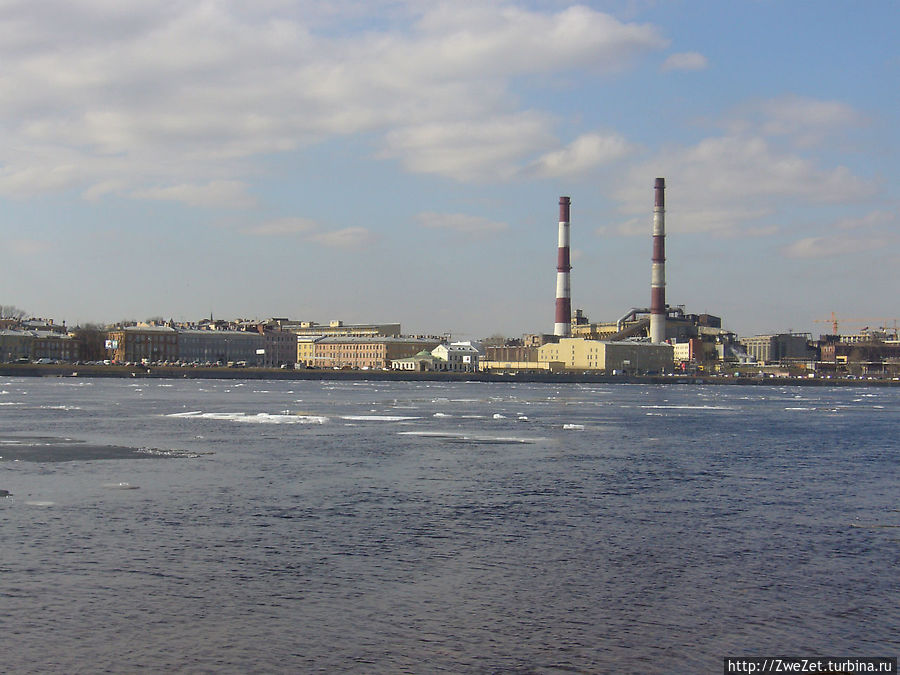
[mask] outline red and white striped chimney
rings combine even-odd
[[[659,176],[655,181],[655,200],[652,236],[653,244],[651,280],[651,294],[649,335],[651,342],[656,343],[664,342],[666,338],[665,266],[665,179]]]
[[[559,202],[558,261],[554,335],[562,337],[571,337],[571,332],[570,263],[569,233],[570,217],[570,198],[566,196],[561,196]]]

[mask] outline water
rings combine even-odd
[[[897,435],[900,401],[898,389],[681,386],[87,380],[83,379],[0,379],[0,488],[13,494],[0,499],[0,637],[5,672],[444,673],[720,673],[724,655],[898,655],[900,526]]]

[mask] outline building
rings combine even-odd
[[[211,364],[240,364],[250,366],[257,366],[265,364],[265,352],[266,338],[258,332],[231,330],[197,330],[190,329],[177,331],[178,339],[177,360],[186,363]]]
[[[264,343],[263,347],[264,351],[260,365],[271,368],[276,368],[286,365],[293,365],[297,360],[297,348],[298,336],[290,331],[260,326],[258,328],[263,338]]]
[[[486,347],[485,360],[491,362],[537,362],[538,358],[538,347],[520,345],[516,346],[508,346]]]
[[[442,371],[446,369],[446,362],[426,350],[423,350],[413,356],[399,359],[393,359],[391,362],[391,369],[396,370],[416,372],[427,372]]]
[[[391,337],[323,337],[313,343],[314,354],[313,361],[314,367],[344,369],[388,369],[394,360],[413,356],[423,350],[431,351],[441,343],[439,339],[426,339]]]
[[[560,372],[565,370],[564,364],[557,362],[540,362],[536,360],[522,361],[497,361],[487,358],[479,362],[480,370],[484,372],[496,371],[501,372]]]
[[[785,360],[807,360],[813,358],[813,351],[809,346],[809,334],[774,334],[772,335],[760,335],[740,339],[740,343],[750,357],[754,358],[758,363],[779,363]]]
[[[48,359],[53,361],[70,362],[77,361],[80,357],[80,342],[72,336],[54,331],[39,331],[33,331],[34,338],[31,347],[33,360]]]
[[[141,362],[171,362],[179,359],[178,333],[174,328],[159,326],[132,326],[109,331],[107,336],[106,347],[110,360],[118,363]]]
[[[471,343],[454,343],[450,344],[440,344],[432,350],[431,354],[445,363],[443,370],[450,372],[474,372],[478,370],[479,352]]]
[[[562,363],[567,370],[593,370],[634,374],[655,373],[671,371],[673,367],[673,349],[671,345],[660,343],[633,342],[629,341],[615,342],[588,340],[581,338],[561,338],[558,344],[548,344],[538,348],[538,358],[539,362]]]
[[[316,344],[319,340],[323,339],[322,336],[302,336],[298,335],[296,338],[297,343],[296,362],[298,366],[310,368],[318,367],[322,364],[316,363]]]
[[[31,360],[32,352],[32,343],[34,339],[34,333],[31,331],[25,331],[0,329],[0,362],[13,362],[23,360]]]
[[[900,357],[900,343],[893,341],[886,342],[850,343],[842,341],[830,341],[821,345],[821,365],[826,364],[836,371],[845,372],[856,375],[881,375],[893,372],[896,368],[896,362]]]
[[[399,337],[401,333],[401,327],[400,323],[392,324],[346,324],[342,321],[336,320],[326,324],[321,324],[314,322],[281,322],[282,330],[290,331],[298,336],[313,337]]]
[[[679,364],[695,362],[704,360],[704,354],[702,348],[702,341],[698,339],[691,339],[686,341],[673,343],[673,356],[674,362]]]

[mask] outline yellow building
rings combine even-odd
[[[316,354],[316,342],[322,337],[304,336],[298,336],[297,349],[297,363],[306,367],[314,367],[317,365],[315,360]]]
[[[519,372],[526,371],[535,371],[558,372],[564,370],[563,364],[555,362],[523,361],[479,361],[479,367],[481,371]]]
[[[423,350],[431,351],[441,342],[437,339],[397,338],[393,337],[325,337],[313,342],[313,367],[322,368],[379,369],[388,369],[392,361],[412,356]]]
[[[618,342],[597,341],[580,338],[561,338],[558,343],[550,343],[538,348],[538,362],[562,362],[567,370],[594,370],[610,372],[615,371],[626,373],[650,373],[671,371],[673,366],[673,350],[672,345],[622,341]]]
[[[399,337],[401,333],[401,327],[399,323],[395,324],[346,324],[342,321],[336,320],[326,324],[322,324],[307,321],[296,323],[287,322],[281,325],[282,330],[287,330],[299,336],[312,337]]]

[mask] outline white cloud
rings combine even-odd
[[[0,151],[0,192],[30,194],[77,188],[93,200],[111,192],[168,199],[178,191],[160,192],[158,185],[198,186],[240,181],[254,170],[250,158],[350,134],[371,133],[385,136],[385,156],[399,159],[407,169],[462,179],[511,176],[529,158],[554,146],[552,117],[522,110],[511,90],[512,78],[582,69],[608,73],[627,67],[635,58],[667,46],[656,26],[624,22],[581,5],[549,13],[497,4],[310,2],[302,6],[273,0],[251,4],[214,0],[197,3],[161,3],[151,0],[117,3],[104,0],[22,2],[9,0],[0,14],[0,124],[5,142]],[[343,27],[353,22],[368,29],[346,32]],[[381,30],[371,30],[370,16],[378,16]]]
[[[594,133],[582,135],[563,149],[545,154],[529,169],[538,175],[548,177],[562,176],[578,174],[595,167],[611,163],[626,157],[634,151],[631,145],[622,137],[616,134],[604,135]]]
[[[338,230],[316,234],[309,237],[310,241],[329,247],[338,248],[363,248],[378,242],[378,236],[369,230],[363,227],[348,227]]]
[[[690,147],[670,147],[648,162],[632,167],[616,191],[621,211],[628,216],[652,212],[652,187],[654,176],[667,176],[667,228],[671,231],[737,233],[749,227],[766,227],[772,224],[754,222],[777,212],[787,204],[835,204],[856,202],[874,194],[876,185],[855,175],[845,167],[822,168],[813,160],[772,144],[759,137],[725,136],[707,138]],[[632,231],[626,222],[623,231]]]
[[[256,226],[250,227],[244,230],[245,233],[258,236],[287,236],[304,234],[308,234],[318,229],[318,225],[314,220],[297,217],[289,217],[269,221]]]
[[[217,208],[247,208],[255,205],[255,201],[246,191],[246,185],[238,181],[214,181],[204,185],[182,184],[165,187],[148,188],[134,191],[131,196],[138,199],[143,199],[180,202],[191,206]]]
[[[823,258],[841,256],[878,249],[888,244],[889,240],[881,235],[873,235],[865,236],[841,234],[834,234],[824,236],[803,238],[785,247],[782,251],[785,256],[796,259],[809,258]]]
[[[800,148],[809,148],[820,144],[832,135],[860,127],[865,121],[863,115],[851,106],[841,101],[815,99],[793,95],[787,95],[776,98],[752,102],[739,107],[724,124],[731,134],[755,135],[783,139]]]
[[[705,56],[697,52],[684,52],[670,55],[664,62],[660,68],[664,71],[694,71],[703,70],[708,67],[708,61]]]
[[[31,239],[13,239],[4,243],[7,248],[8,252],[16,256],[28,257],[43,254],[52,248],[52,244],[46,241]]]
[[[394,130],[386,135],[383,156],[399,158],[410,171],[439,174],[463,181],[510,179],[518,173],[520,160],[535,148],[545,146],[553,142],[547,118],[532,112],[478,120],[447,123],[437,122]]]
[[[463,214],[448,214],[429,212],[424,212],[417,215],[417,220],[423,227],[450,231],[473,237],[480,237],[507,230],[509,226],[504,222],[493,221],[483,217]]]
[[[851,230],[855,230],[875,228],[885,228],[883,229],[896,228],[899,223],[897,213],[875,210],[864,216],[841,219],[834,224],[834,229]]]
[[[900,240],[896,230],[900,220],[896,214],[877,210],[862,216],[842,219],[830,225],[820,225],[819,229],[825,234],[802,238],[783,248],[782,252],[787,258],[802,259],[814,259],[849,255],[883,248],[894,245]]]

